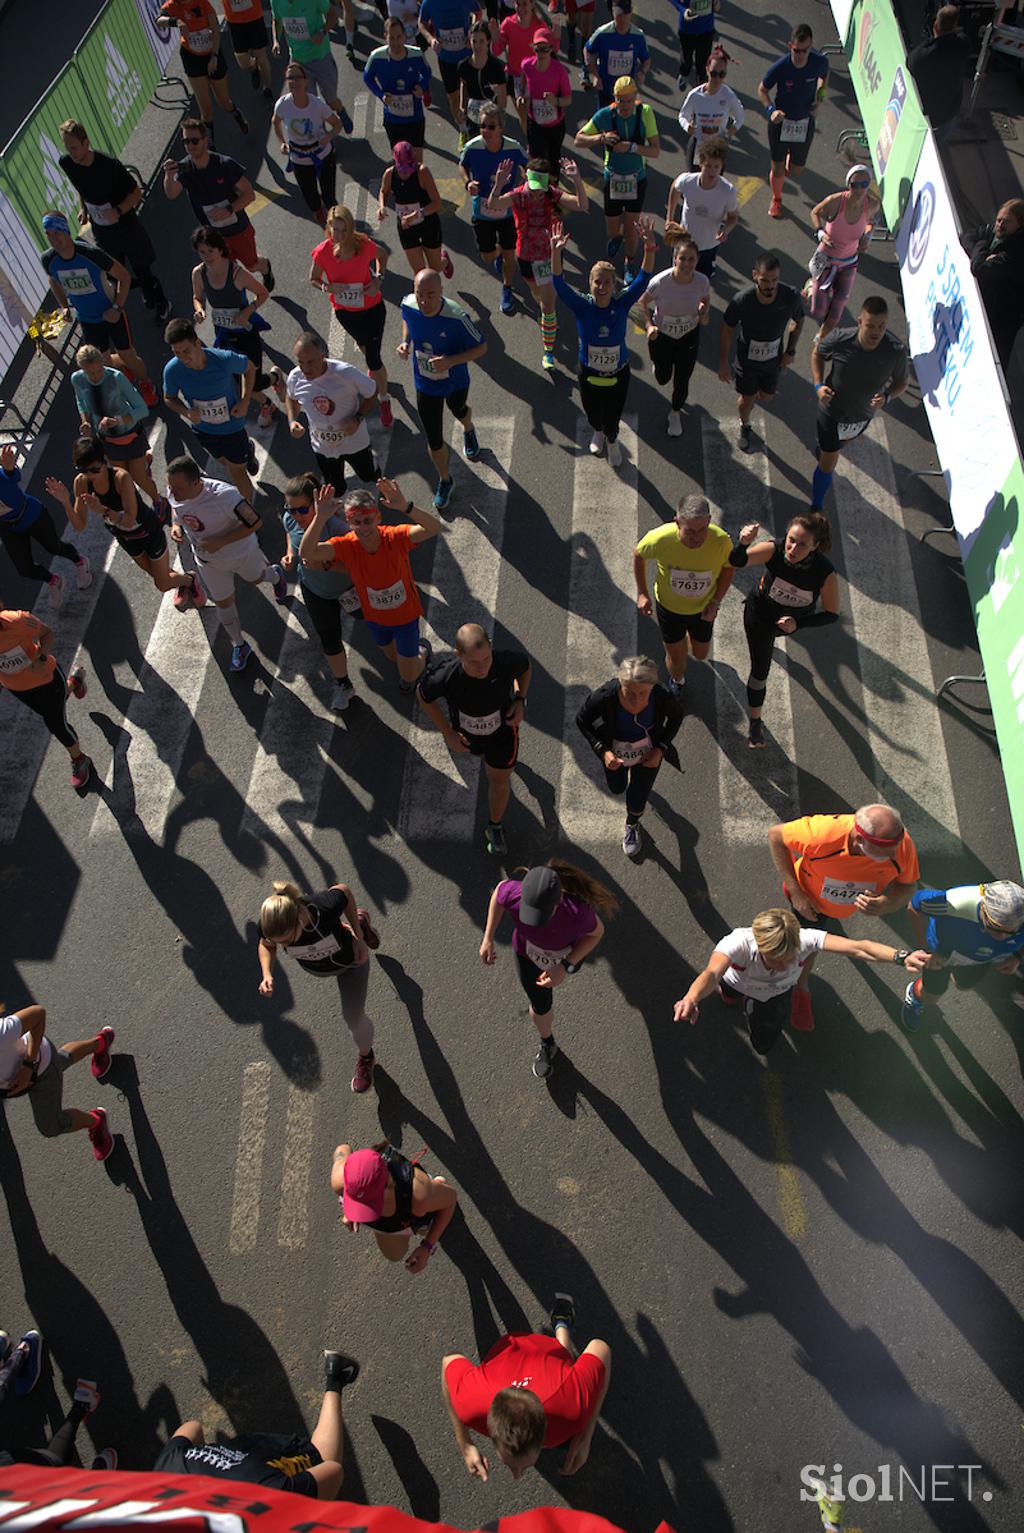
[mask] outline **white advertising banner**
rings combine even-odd
[[[850,19],[854,6],[854,0],[830,0],[830,7],[835,21],[840,43],[845,45]]]
[[[921,155],[906,216],[900,225],[897,247],[911,355],[948,490],[952,518],[966,557],[994,496],[1000,493],[1019,454],[986,324],[984,306],[966,254],[961,247],[950,192],[930,133]]]
[[[48,289],[48,283],[41,266],[36,245],[27,232],[19,215],[6,195],[0,190],[0,378],[6,374]]]

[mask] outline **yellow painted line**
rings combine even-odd
[[[464,205],[467,195],[465,179],[460,175],[455,177],[437,177],[435,180],[442,202],[454,209],[459,209]]]
[[[792,1239],[800,1238],[806,1231],[806,1215],[797,1172],[793,1166],[788,1126],[785,1119],[780,1076],[766,1069],[762,1075],[762,1081],[777,1173],[777,1194],[785,1232]]]
[[[250,218],[255,216],[277,199],[285,195],[283,189],[271,188],[264,192],[260,191],[256,192],[254,201],[246,210]]]
[[[748,201],[761,189],[767,185],[764,178],[756,176],[738,176],[732,179],[736,190],[738,203],[741,208]]]

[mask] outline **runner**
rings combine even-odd
[[[287,583],[281,565],[268,563],[255,536],[262,520],[233,484],[203,476],[192,458],[183,455],[171,461],[167,466],[168,494],[174,519],[170,538],[180,545],[187,539],[199,569],[197,585],[216,605],[218,618],[231,642],[230,671],[243,671],[253,652],[243,636],[235,600],[235,576],[250,584],[269,583],[279,605],[288,601]]]
[[[425,139],[425,99],[429,96],[432,77],[429,65],[419,48],[407,46],[407,25],[399,16],[391,16],[385,26],[386,45],[370,53],[363,74],[363,80],[372,94],[382,101],[384,109],[384,129],[392,149],[400,142],[406,142],[412,146],[417,163],[422,164]]]
[[[185,191],[197,222],[202,227],[213,226],[226,241],[230,255],[246,269],[260,275],[268,292],[273,292],[276,282],[269,258],[258,256],[254,229],[245,209],[255,201],[255,191],[238,161],[213,151],[206,123],[194,118],[185,118],[180,129],[187,154],[180,160],[169,159],[164,162],[164,193],[173,202]]]
[[[615,469],[622,463],[622,450],[618,440],[619,425],[629,386],[630,365],[626,334],[630,308],[646,290],[653,270],[656,248],[652,217],[644,216],[639,223],[644,240],[644,260],[640,271],[618,295],[614,297],[615,271],[609,261],[599,261],[589,269],[589,296],[585,298],[568,285],[562,274],[562,254],[569,237],[560,224],[551,235],[552,265],[555,290],[575,315],[579,340],[579,380],[581,401],[593,432],[588,451],[598,456],[607,443],[608,463]]]
[[[697,271],[699,252],[694,239],[677,224],[667,224],[664,238],[672,253],[672,267],[654,277],[639,302],[645,317],[650,360],[659,384],[672,383],[671,403],[667,421],[667,435],[678,438],[683,432],[681,411],[688,398],[689,385],[698,356],[701,328],[708,324],[710,316],[710,284],[708,278]]]
[[[119,369],[105,365],[102,353],[96,346],[86,344],[80,347],[76,353],[78,368],[72,375],[71,380],[79,415],[79,434],[101,442],[107,460],[124,467],[162,515],[166,508],[165,498],[160,494],[151,473],[151,455],[148,450],[145,426],[149,411],[134,383]]]
[[[261,330],[270,327],[256,314],[269,297],[267,287],[230,256],[226,240],[214,227],[208,226],[194,231],[190,241],[200,261],[192,270],[191,281],[195,325],[204,323],[208,310],[214,326],[214,347],[237,353],[252,363],[254,370],[251,399],[259,406],[258,426],[266,429],[273,424],[277,408],[264,392],[271,380],[265,371]]]
[[[736,928],[717,943],[706,966],[674,1009],[674,1020],[696,1023],[701,1002],[717,990],[726,1006],[742,1005],[752,1046],[759,1055],[766,1056],[779,1038],[796,996],[802,992],[798,990],[819,951],[839,953],[868,962],[895,962],[912,974],[921,973],[929,955],[863,939],[853,940],[828,933],[822,929],[802,927],[791,910],[769,909],[756,914],[750,928]]]
[[[867,165],[855,164],[846,175],[846,191],[832,194],[821,201],[811,210],[811,223],[817,234],[818,244],[809,264],[811,276],[804,289],[811,315],[819,324],[816,341],[821,342],[840,322],[856,276],[859,258],[868,249],[873,224],[878,215],[880,206],[878,199],[871,196],[871,173]]]
[[[154,312],[157,320],[165,323],[171,316],[171,304],[152,268],[156,257],[153,245],[137,211],[142,201],[142,188],[120,160],[92,149],[86,128],[78,121],[70,119],[60,124],[61,140],[66,151],[57,162],[79,195],[81,206],[79,222],[90,226],[93,242],[116,260],[129,267],[138,282],[145,306]]]
[[[319,95],[311,96],[308,88],[309,80],[303,65],[292,60],[286,68],[284,79],[285,90],[276,103],[272,120],[272,128],[307,206],[321,226],[326,226],[327,211],[336,203],[336,175],[337,163],[333,139],[341,128],[340,118]]]
[[[443,414],[445,405],[464,428],[464,454],[468,461],[476,461],[481,451],[468,401],[470,383],[469,364],[482,358],[488,347],[464,308],[444,296],[441,275],[431,270],[423,270],[415,276],[413,293],[402,300],[402,338],[396,353],[406,360],[412,353],[417,412],[428,443],[428,452],[438,476],[433,502],[436,511],[447,508],[454,490],[448,448],[444,438]]]
[[[698,81],[706,74],[709,59],[714,49],[716,18],[720,10],[721,0],[671,0],[678,14],[678,38],[680,58],[677,82],[681,91],[686,89],[692,73]],[[687,162],[692,166],[692,158]]]
[[[506,160],[512,167],[512,191],[516,190],[526,175],[527,158],[522,146],[502,134],[503,118],[497,106],[483,106],[480,115],[480,136],[470,140],[460,156],[460,167],[472,200],[472,224],[478,250],[484,265],[491,265],[502,284],[500,311],[507,315],[515,311],[512,284],[516,268],[516,225],[511,210],[490,212],[488,202],[498,168]]]
[[[494,175],[486,207],[489,215],[499,219],[511,211],[516,229],[516,248],[519,271],[538,304],[542,344],[542,366],[549,371],[555,368],[554,348],[557,338],[557,314],[552,273],[551,231],[565,212],[589,210],[588,194],[576,161],[566,158],[561,165],[576,190],[569,194],[553,183],[548,160],[532,157],[526,163],[526,182],[503,193],[514,172],[514,162],[511,158],[500,163]],[[503,313],[511,310],[503,302]]]
[[[779,636],[789,636],[797,630],[837,623],[840,615],[840,593],[833,563],[826,557],[831,547],[831,530],[826,516],[813,510],[791,519],[784,538],[753,542],[759,529],[755,522],[744,526],[729,559],[732,567],[765,566],[759,582],[744,600],[744,626],[751,663],[746,688],[750,715],[748,745],[754,749],[766,745],[761,716],[775,642]]]
[[[734,576],[730,560],[732,541],[722,528],[712,522],[709,503],[703,495],[689,494],[680,500],[674,521],[650,530],[635,547],[633,561],[638,610],[646,616],[653,615],[647,580],[647,559],[657,561],[654,612],[663,640],[671,692],[681,701],[685,680],[688,645],[696,659],[704,661],[709,654],[715,619]]]
[[[677,222],[691,234],[700,251],[697,270],[710,279],[713,275],[718,252],[739,221],[738,200],[734,184],[722,175],[728,151],[727,143],[719,137],[703,140],[696,150],[699,172],[683,172],[672,182],[669,193],[666,223]]]
[[[365,1010],[369,976],[369,951],[378,949],[381,943],[367,910],[357,906],[352,888],[341,882],[314,894],[302,894],[296,885],[287,881],[274,881],[272,894],[264,900],[260,910],[258,956],[262,976],[258,993],[267,998],[274,992],[273,966],[277,956],[294,959],[305,972],[325,978],[334,978],[338,986],[342,1015],[359,1053],[350,1089],[358,1095],[367,1092],[372,1084],[375,1063],[373,1022]]]
[[[268,53],[270,41],[264,17],[264,0],[223,0],[224,12],[236,61],[240,69],[248,71],[253,90],[261,89],[264,100],[271,102],[274,98],[271,86],[271,74]]]
[[[656,662],[643,655],[622,660],[614,677],[587,695],[576,715],[576,724],[603,765],[607,787],[614,796],[625,795],[626,819],[622,842],[623,853],[633,859],[640,855],[643,843],[640,823],[663,759],[679,769],[679,758],[673,741],[684,716],[678,688],[666,689],[658,683]]]
[[[646,160],[660,156],[660,139],[653,110],[648,104],[638,105],[638,90],[632,79],[623,75],[614,84],[614,105],[600,108],[575,136],[575,146],[581,148],[596,139],[604,155],[603,175],[604,207],[608,239],[607,254],[612,260],[625,245],[625,281],[630,281],[636,270],[636,255],[640,240],[639,217],[644,205],[647,186]]]
[[[353,122],[340,101],[338,67],[332,52],[330,33],[338,18],[338,6],[330,0],[271,0],[275,35],[273,50],[275,57],[285,51],[291,60],[302,65],[308,78],[314,81],[321,96],[338,116],[346,134],[353,133]]]
[[[202,606],[205,600],[192,575],[171,570],[164,528],[154,508],[138,499],[133,481],[126,469],[108,463],[102,444],[90,438],[79,438],[73,445],[72,458],[76,471],[73,487],[73,498],[62,481],[52,477],[46,479],[46,489],[61,505],[69,521],[77,532],[85,532],[90,514],[98,515],[117,543],[151,579],[160,593],[173,590],[174,607]]]
[[[34,1328],[25,1332],[18,1343],[12,1346],[8,1333],[0,1330],[0,1406],[5,1406],[11,1394],[21,1397],[31,1392],[37,1385],[41,1374],[44,1340],[40,1332]],[[0,1466],[7,1467],[7,1460],[0,1455]]]
[[[95,1160],[104,1162],[115,1148],[104,1108],[87,1111],[63,1107],[63,1076],[68,1067],[91,1056],[91,1072],[96,1081],[104,1078],[112,1067],[110,1048],[115,1038],[114,1029],[106,1025],[93,1037],[54,1048],[46,1034],[46,1011],[42,1005],[28,1004],[9,1016],[0,1014],[0,1092],[6,1099],[27,1095],[37,1129],[46,1138],[86,1130]]]
[[[88,559],[58,533],[51,516],[40,500],[21,488],[21,471],[17,468],[17,450],[11,444],[0,448],[0,540],[18,574],[47,586],[51,608],[60,607],[65,588],[65,577],[36,563],[31,546],[34,541],[46,552],[66,559],[75,565],[78,589],[86,589],[92,584],[92,576]]]
[[[470,55],[468,30],[472,22],[482,12],[482,5],[473,0],[422,0],[419,15],[419,32],[426,45],[436,52],[443,87],[447,96],[453,123],[458,127],[460,122],[458,65]],[[464,141],[460,141],[460,150],[464,145]]]
[[[958,990],[973,990],[992,969],[1007,975],[1019,974],[1024,942],[1024,887],[1013,881],[1001,880],[940,890],[920,889],[912,897],[907,911],[916,942],[929,952],[928,964],[920,976],[908,984],[902,1006],[901,1018],[908,1031],[915,1032],[921,1025],[924,1007],[937,1006],[952,980]]]
[[[418,161],[412,144],[400,140],[393,147],[393,162],[384,172],[378,196],[378,221],[383,222],[388,215],[386,204],[389,195],[394,197],[399,239],[414,274],[427,268],[453,276],[453,266],[447,251],[443,248],[440,214],[442,204],[432,172]]]
[[[342,637],[342,625],[345,614],[360,619],[363,615],[351,576],[344,567],[331,569],[325,561],[312,557],[307,562],[297,556],[302,536],[313,519],[315,498],[321,487],[321,480],[311,472],[294,477],[286,483],[283,523],[290,545],[281,562],[285,570],[297,569],[298,585],[335,683],[330,704],[332,711],[344,713],[355,696],[353,685],[348,673],[347,656]],[[331,514],[322,529],[328,538],[342,537],[349,530],[341,517]]]
[[[163,0],[159,13],[153,19],[154,26],[166,30],[176,23],[180,38],[180,58],[184,72],[211,137],[213,133],[213,102],[232,115],[240,131],[246,135],[250,127],[241,110],[232,102],[227,81],[227,65],[221,46],[221,28],[218,16],[209,0]]]
[[[743,125],[745,113],[740,97],[725,83],[731,58],[722,46],[717,46],[710,53],[702,72],[706,74],[705,82],[688,93],[678,114],[678,121],[688,134],[686,157],[687,166],[692,170],[700,143],[713,139],[731,142]]]
[[[570,1332],[575,1320],[575,1303],[570,1295],[557,1292],[550,1316],[552,1334],[516,1333],[502,1337],[475,1367],[463,1354],[449,1354],[442,1360],[442,1393],[468,1474],[487,1482],[490,1463],[472,1441],[472,1430],[493,1439],[496,1452],[516,1480],[537,1462],[541,1450],[569,1443],[560,1474],[573,1475],[585,1465],[611,1378],[611,1349],[604,1341],[593,1339],[577,1357]]]
[[[370,1149],[354,1150],[346,1143],[335,1147],[330,1184],[340,1204],[343,1224],[353,1234],[363,1225],[372,1231],[382,1255],[391,1262],[403,1261],[409,1274],[423,1273],[455,1211],[458,1193],[440,1176],[430,1177],[419,1165],[405,1157],[385,1140]],[[413,1234],[421,1238],[411,1253],[409,1247]]]
[[[84,668],[78,667],[66,675],[52,654],[54,639],[53,630],[28,611],[0,610],[0,686],[12,693],[42,719],[49,732],[68,752],[71,762],[71,786],[77,790],[84,789],[90,780],[92,762],[80,747],[77,733],[67,721],[67,697],[84,698],[87,691]]]
[[[620,77],[632,78],[638,91],[643,87],[650,65],[650,53],[645,35],[639,27],[634,26],[632,0],[612,0],[611,9],[613,19],[593,32],[584,47],[584,62],[599,97],[599,107],[609,107],[612,103],[615,84]]]
[[[572,87],[567,68],[553,56],[558,44],[557,33],[543,25],[534,32],[532,54],[523,60],[518,88],[521,92],[516,99],[521,121],[525,118],[529,156],[546,160],[550,168],[552,184],[557,186],[560,178],[561,152],[566,130],[565,108],[571,104]]]
[[[385,11],[384,20],[397,19],[402,21],[406,43],[414,55],[421,50],[422,42],[419,31],[419,0],[385,0]],[[378,11],[382,0],[376,0]],[[385,37],[388,31],[385,24]]]
[[[527,58],[534,56],[534,40],[538,31],[547,27],[548,23],[535,0],[515,0],[515,11],[503,18],[499,25],[496,21],[491,25],[491,45],[494,56],[507,58],[508,77],[520,117],[521,132],[527,132],[525,105],[519,106],[520,101],[525,102],[525,86],[522,80],[523,64]],[[593,9],[593,3],[589,8],[589,18],[592,25]],[[570,36],[576,30],[570,22]],[[552,17],[553,31],[558,18]],[[581,30],[584,21],[581,15]]]
[[[617,901],[607,888],[575,866],[559,858],[551,858],[547,864],[530,869],[523,879],[501,881],[492,892],[480,952],[484,966],[493,966],[498,959],[493,937],[507,909],[513,920],[513,950],[522,986],[528,998],[531,1019],[540,1038],[532,1069],[537,1079],[545,1079],[551,1072],[558,1047],[554,1039],[552,1021],[553,989],[578,972],[586,956],[596,948],[606,931],[599,911],[609,920],[618,909]]]
[[[750,420],[756,401],[769,402],[775,395],[783,368],[789,367],[795,359],[805,316],[801,298],[794,288],[780,282],[780,258],[773,252],[762,252],[757,256],[752,274],[752,285],[736,294],[726,307],[719,331],[719,379],[725,383],[735,382],[740,423],[740,447],[747,452],[753,451],[755,440]],[[735,373],[730,366],[731,341],[738,330]]]
[[[337,204],[327,212],[327,237],[311,252],[310,283],[329,294],[331,306],[341,326],[355,341],[366,361],[367,371],[377,386],[381,425],[387,429],[393,425],[393,412],[388,390],[388,375],[383,363],[381,346],[386,320],[386,308],[381,292],[387,257],[369,236],[356,230],[353,216],[347,207]]]
[[[856,327],[832,330],[811,352],[811,376],[818,398],[817,433],[818,451],[811,492],[812,510],[822,510],[843,447],[866,430],[875,414],[906,390],[910,379],[906,345],[887,327],[888,306],[884,297],[870,294],[862,303]]]
[[[395,480],[378,480],[381,505],[405,518],[399,525],[381,525],[381,512],[372,494],[363,490],[350,491],[342,502],[342,511],[350,531],[324,540],[322,534],[337,505],[332,491],[326,486],[314,500],[315,515],[299,542],[299,558],[318,561],[326,569],[346,568],[352,577],[362,613],[376,645],[398,666],[400,694],[410,696],[430,657],[431,645],[420,637],[419,619],[424,615],[419,595],[411,574],[410,550],[437,535],[441,527],[436,518],[405,499]]]
[[[788,52],[775,61],[767,71],[757,88],[758,97],[769,119],[768,140],[771,159],[769,217],[783,217],[782,198],[787,173],[799,179],[803,173],[815,129],[815,116],[824,95],[830,67],[826,55],[812,48],[813,32],[806,23],[793,28]]]
[[[906,907],[920,878],[916,848],[897,811],[884,804],[871,804],[845,814],[807,816],[769,829],[769,851],[783,882],[783,892],[802,924],[820,927],[858,912],[881,917]],[[814,1020],[808,985],[814,957],[806,962],[793,996],[793,1025],[799,1030],[813,1030]]]
[[[532,670],[529,658],[524,651],[508,649],[495,651],[484,629],[475,623],[461,625],[455,636],[455,656],[436,662],[421,680],[416,693],[427,714],[454,755],[470,752],[483,758],[488,787],[489,820],[484,835],[487,853],[504,856],[508,849],[502,822],[510,797],[510,779],[518,756],[519,730],[524,718]],[[447,718],[441,706],[442,699],[447,704]]]
[[[292,349],[296,365],[287,377],[286,405],[292,438],[301,439],[306,432],[299,415],[305,413],[316,465],[338,498],[344,491],[346,465],[350,465],[361,481],[375,485],[378,475],[366,422],[367,415],[376,409],[377,389],[374,379],[351,365],[328,357],[326,343],[315,332],[305,331]]]
[[[493,102],[504,115],[508,96],[506,67],[491,53],[490,30],[488,24],[482,20],[474,23],[469,34],[471,55],[457,66],[460,85],[460,128],[459,149],[461,155],[469,138],[479,132],[482,108]]]
[[[165,366],[163,377],[165,407],[191,424],[200,446],[224,468],[243,499],[252,503],[256,493],[248,474],[257,468],[253,446],[243,426],[257,373],[253,364],[237,351],[202,346],[191,322],[176,318],[165,329],[165,341],[175,355]]]
[[[131,284],[131,274],[123,264],[96,246],[72,238],[68,221],[61,212],[49,211],[43,215],[42,224],[50,248],[40,259],[58,306],[68,315],[73,311],[81,327],[83,343],[95,345],[108,362],[112,361],[130,376],[148,407],[155,407],[158,400],[144,362],[135,348],[125,308]]]

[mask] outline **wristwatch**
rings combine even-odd
[[[571,976],[579,972],[582,966],[582,962],[573,962],[566,960],[562,960],[562,966],[566,974]]]
[[[911,950],[903,948],[894,950],[893,961],[898,964],[903,965],[905,961],[910,955]]]

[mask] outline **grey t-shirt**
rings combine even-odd
[[[819,403],[823,414],[831,420],[849,423],[872,419],[873,413],[870,404],[872,396],[907,379],[908,359],[905,345],[887,329],[876,349],[866,350],[859,344],[857,327],[833,330],[818,346],[818,352],[825,366],[825,381],[833,391],[833,398]]]

